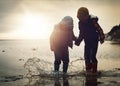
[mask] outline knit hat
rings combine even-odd
[[[89,18],[89,12],[87,8],[85,7],[81,7],[80,9],[79,7],[77,14],[77,18],[82,21],[84,21]]]
[[[65,16],[62,20],[62,22],[67,22],[65,23],[69,24],[73,25],[73,18],[70,16]]]

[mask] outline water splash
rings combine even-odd
[[[46,61],[42,59],[36,58],[38,57],[32,57],[34,58],[30,58],[25,62],[24,67],[28,72],[26,75],[26,76],[39,75],[43,75],[48,74],[46,75],[51,74],[53,73],[53,63],[51,62]],[[80,64],[82,63],[80,62],[83,62],[83,59],[74,59],[76,60],[72,60],[69,64],[68,73],[73,74],[73,73],[77,73],[84,69],[84,66]],[[62,63],[60,69],[61,71],[62,69]]]
[[[34,58],[30,58],[25,62],[24,67],[28,72],[26,75],[29,76],[36,75],[49,74],[51,73],[52,67],[52,63],[49,62],[38,58],[36,57],[32,57]]]
[[[8,82],[12,83],[23,82],[24,85],[21,86],[35,86],[37,85],[44,86],[42,85],[47,86],[51,84],[53,85],[55,81],[56,84],[56,78],[52,76],[51,78],[51,76],[53,72],[53,62],[49,62],[47,59],[47,61],[36,57],[32,57],[34,58],[30,58],[25,62],[24,67],[28,72],[27,72],[25,76],[23,75],[10,76],[6,76],[0,77],[0,81],[1,83]],[[77,83],[81,84],[83,86],[85,81],[85,80],[92,80],[93,82],[94,78],[93,76],[92,79],[90,78],[92,77],[85,77],[85,72],[83,71],[84,69],[84,59],[80,58],[78,58],[74,59],[76,58],[72,59],[71,60],[69,64],[68,74],[70,74],[65,78],[69,79],[70,82],[78,80],[76,81],[78,81]],[[105,76],[106,77],[110,83],[114,83],[119,84],[120,82],[119,83],[120,72],[120,68],[115,68],[112,70],[104,71],[100,71],[103,73],[99,76],[95,78],[99,80],[102,76],[103,80]],[[60,84],[61,83],[64,77],[59,77],[59,81],[58,79],[57,82],[60,81]],[[9,85],[12,86],[18,86],[17,84],[15,85]],[[113,78],[112,82],[111,79],[111,78]],[[104,80],[100,81],[103,82],[104,82]],[[72,85],[70,86],[74,86],[76,85]],[[98,83],[99,85],[99,82],[95,82]],[[81,83],[78,83],[80,82],[81,80]],[[45,74],[45,78],[44,76]],[[109,79],[110,77],[110,81]],[[82,82],[83,80],[83,84]],[[118,81],[115,81],[116,80]],[[87,84],[87,81],[86,82]]]

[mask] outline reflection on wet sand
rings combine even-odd
[[[54,85],[54,86],[70,86],[69,83],[68,78],[67,77],[63,77],[63,79],[61,80],[63,80],[61,84],[59,78],[55,78]],[[62,84],[63,84],[64,85],[62,85]]]
[[[97,77],[95,76],[86,76],[85,82],[85,86],[97,86],[98,82],[97,81]]]
[[[46,74],[42,76],[43,75],[39,76],[41,75],[34,75],[30,77],[26,77],[21,75],[17,76],[6,76],[0,77],[0,86],[18,86],[19,84],[23,84],[19,86],[119,86],[120,84],[120,72],[119,68],[115,68],[117,69],[114,69],[114,71],[102,71],[102,74],[98,76],[86,76],[81,73],[82,74],[74,75],[67,75],[67,77],[60,76],[56,78],[57,77],[54,77],[51,73],[50,75],[46,75]]]
[[[37,76],[33,77],[29,77],[28,80],[27,84],[24,86],[42,86],[40,85],[45,86],[51,83],[52,80],[51,80]]]
[[[82,85],[87,86],[98,86],[97,77],[95,76],[86,76],[85,79],[85,83]],[[69,84],[68,78],[64,77],[66,78],[63,77],[63,82],[60,82],[59,78],[56,78],[54,82],[54,86],[72,86]],[[62,84],[63,84],[64,85],[62,85]]]
[[[55,79],[54,84],[54,86],[61,86],[61,84],[59,80],[60,79]]]
[[[57,83],[57,80],[53,79],[55,78],[50,78],[52,74],[53,70],[53,57],[49,51],[49,47],[47,43],[49,43],[50,42],[41,40],[43,41],[38,40],[38,41],[13,41],[5,40],[7,41],[0,41],[0,52],[1,50],[0,57],[0,86],[54,86],[55,82]],[[75,47],[73,51],[72,49],[70,52],[71,61],[70,62],[68,74],[69,72],[71,76],[68,77],[68,83],[65,79],[64,81],[64,85],[67,86],[88,86],[86,85],[90,86],[90,84],[94,84],[96,82],[95,86],[119,86],[120,84],[120,50],[120,45],[111,44],[108,42],[106,42],[103,46],[99,47],[98,55],[97,56],[99,61],[99,65],[98,69],[102,72],[100,79],[98,76],[97,81],[93,78],[87,77],[86,78],[82,72],[83,70],[84,72],[84,60],[82,54],[83,56],[83,48],[81,47]],[[58,82],[59,82],[61,86],[63,86],[63,78],[60,78]],[[40,46],[35,46],[38,45]],[[23,66],[24,64],[24,68]]]
[[[71,86],[69,84],[68,77],[56,78],[51,78],[47,79],[44,77],[34,76],[36,77],[32,77],[28,78],[28,81],[25,86],[42,86],[40,85],[45,86],[46,86],[50,84],[52,85],[53,83],[53,86]]]
[[[42,86],[40,85],[46,86],[50,84],[52,85],[53,83],[53,86],[73,86],[72,83],[70,85],[69,80],[72,80],[68,78],[70,77],[55,78],[47,79],[43,77],[37,77],[39,76],[35,77],[28,78],[29,82],[24,86]],[[98,84],[97,78],[99,77],[93,76],[86,76],[84,80],[86,82],[82,82],[81,84],[85,86],[98,86],[99,82]],[[81,82],[81,80],[79,81]]]
[[[82,84],[85,86],[98,86],[99,82],[98,84],[97,79],[99,77],[93,76],[86,76],[85,79],[85,83]],[[61,81],[57,78],[56,80],[55,78],[54,85],[54,86],[71,86],[69,83],[68,78],[63,78],[63,82],[59,82]],[[62,84],[63,84],[64,85],[62,85]]]

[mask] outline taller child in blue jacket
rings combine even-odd
[[[80,45],[81,41],[84,39],[85,44],[84,53],[85,62],[86,74],[97,74],[97,64],[98,62],[96,58],[96,55],[98,47],[98,42],[99,40],[101,44],[104,43],[104,39],[105,37],[103,31],[97,21],[98,21],[98,18],[95,16],[89,15],[89,12],[87,8],[86,7],[83,7],[79,8],[77,13],[77,17],[79,20],[79,29],[80,33],[78,39],[75,44],[78,45]]]

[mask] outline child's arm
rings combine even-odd
[[[101,45],[103,43],[104,43],[105,36],[103,31],[99,24],[95,21],[92,22],[94,22],[94,26],[95,26],[99,34],[100,40]]]
[[[81,30],[79,26],[80,33],[79,31],[79,36],[77,40],[76,39],[75,43],[78,47],[83,39],[83,33],[82,28]]]
[[[56,34],[55,30],[56,32],[56,25],[55,25],[53,30],[50,36],[50,47],[51,51],[54,51],[55,49],[54,40],[56,39],[54,39],[56,35],[55,32]]]
[[[53,38],[53,31],[50,37],[50,47],[51,51],[54,51],[54,47]]]
[[[72,40],[75,41],[77,40],[77,37],[75,36],[73,30],[72,33]]]

